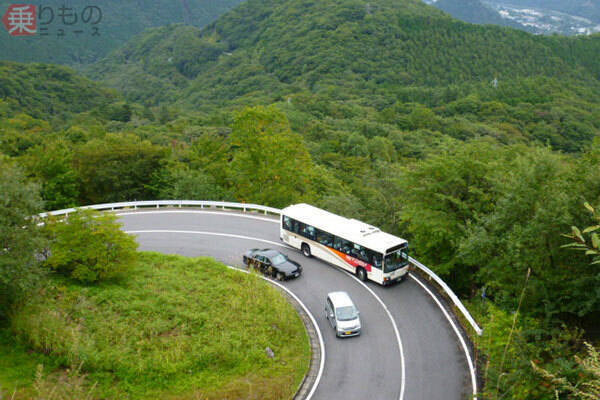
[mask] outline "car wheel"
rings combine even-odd
[[[311,252],[309,244],[303,243],[301,247],[302,251],[303,254],[307,257],[311,257]]]
[[[365,269],[363,268],[358,268],[356,272],[356,274],[359,280],[363,281],[363,282],[367,280],[367,274]]]
[[[277,280],[279,281],[283,281],[284,279],[284,274],[280,272],[278,272],[276,276]]]
[[[340,336],[337,329],[337,326],[334,326],[335,334],[338,339]]]

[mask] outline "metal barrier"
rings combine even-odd
[[[409,257],[409,261],[415,266],[425,273],[438,284],[441,288],[445,292],[455,305],[461,312],[478,335],[482,335],[483,331],[478,325],[470,314],[469,312],[456,295],[448,285],[438,276],[434,272],[414,258]]]
[[[160,200],[158,201],[139,201],[101,204],[79,207],[82,209],[107,210],[148,208],[149,207],[157,208],[170,206],[179,208],[186,207],[199,207],[202,209],[206,207],[240,210],[244,212],[251,211],[257,211],[262,212],[266,215],[269,214],[281,215],[280,209],[255,204],[215,201],[174,200]],[[409,261],[435,281],[448,296],[463,315],[478,335],[482,335],[483,331],[478,325],[468,311],[449,286],[438,276],[434,272],[414,258],[410,257]],[[78,208],[72,208],[61,210],[38,214],[43,218],[49,215],[58,216],[76,212]]]
[[[123,209],[130,208],[134,209],[151,207],[156,208],[174,206],[179,208],[186,207],[199,207],[202,209],[206,207],[212,207],[224,209],[231,209],[242,210],[243,212],[250,211],[258,211],[263,212],[266,216],[268,213],[280,215],[280,210],[275,208],[253,204],[240,203],[217,201],[172,200],[161,200],[157,201],[139,201],[129,202],[109,203],[96,205],[84,206],[77,208],[73,208],[54,211],[38,214],[43,218],[49,215],[57,216],[62,215],[67,215],[74,212],[78,209],[111,210]]]

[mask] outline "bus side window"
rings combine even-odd
[[[375,252],[371,250],[366,250],[368,251],[369,263],[374,267],[378,269],[382,269],[382,255],[379,253]]]
[[[334,242],[333,247],[335,250],[342,251],[342,239],[338,237],[334,237]]]
[[[307,225],[306,224],[305,231],[305,236],[310,239],[313,240],[315,240],[316,236],[315,228],[313,226]]]
[[[292,231],[292,225],[291,218],[287,216],[283,216],[283,225],[284,229]]]
[[[319,243],[328,247],[332,247],[333,245],[333,238],[331,234],[321,231],[317,229],[317,240]]]
[[[298,229],[297,233],[298,233],[302,236],[306,236],[306,232],[305,234],[306,229],[306,225],[304,223],[300,222],[298,222]]]
[[[342,249],[341,251],[346,254],[350,255],[354,244],[346,240],[342,239]]]

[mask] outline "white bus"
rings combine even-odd
[[[385,285],[402,280],[406,277],[409,269],[408,250],[408,245],[407,241],[381,231],[377,228],[357,220],[345,218],[307,204],[296,204],[282,210],[280,229],[280,237],[282,241],[293,247],[301,250],[306,257],[314,256],[356,274],[358,278],[364,281],[370,279],[380,284]]]

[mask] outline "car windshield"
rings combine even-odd
[[[391,272],[396,270],[408,264],[408,248],[405,247],[394,252],[386,255],[384,261],[384,272]]]
[[[351,306],[347,306],[345,307],[341,307],[337,308],[336,312],[337,314],[337,319],[341,321],[348,321],[353,320],[357,318],[357,313],[355,308]]]
[[[273,265],[277,265],[282,263],[286,261],[287,259],[287,257],[282,254],[278,254],[275,256],[271,257],[271,261]]]

